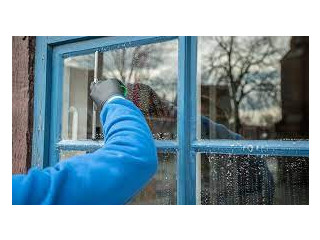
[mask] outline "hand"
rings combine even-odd
[[[106,80],[101,80],[97,82],[92,82],[90,86],[90,91],[91,89],[90,96],[91,98],[99,108],[102,108],[106,101],[115,95],[126,96],[127,91],[125,86],[120,80],[116,79],[110,79]]]

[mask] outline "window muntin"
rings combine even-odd
[[[308,37],[242,37],[198,37],[198,61],[200,102],[198,122],[199,127],[198,131],[202,139],[308,139],[308,90],[308,76],[307,72],[308,64]]]

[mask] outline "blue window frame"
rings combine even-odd
[[[62,98],[63,64],[64,58],[93,52],[97,50],[112,49],[122,44],[130,43],[130,46],[135,46],[178,39],[178,85],[177,90],[178,94],[177,103],[178,108],[177,119],[177,141],[165,140],[156,140],[156,145],[159,151],[177,152],[177,204],[196,204],[196,153],[207,152],[221,154],[254,155],[287,156],[294,156],[309,157],[309,146],[308,141],[255,140],[197,140],[196,125],[197,103],[192,99],[197,99],[197,37],[190,36],[168,37],[37,37],[36,43],[34,109],[34,126],[33,139],[32,166],[36,166],[41,168],[53,165],[59,161],[59,150],[93,151],[101,147],[102,142],[88,140],[84,141],[60,140],[61,130]]]

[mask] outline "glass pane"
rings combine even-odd
[[[65,160],[71,157],[85,154],[88,152],[84,151],[67,151],[61,150],[60,152],[60,156],[59,160],[62,161],[60,160]]]
[[[105,79],[116,78],[122,80],[126,85],[128,89],[128,94],[127,98],[135,103],[143,113],[152,131],[154,138],[159,139],[176,139],[176,91],[178,72],[178,40],[173,40],[167,42],[144,45],[143,46],[131,47],[127,44],[117,48],[103,52],[99,54],[99,67],[97,73],[100,79]],[[102,139],[103,135],[99,117],[100,111],[93,111],[93,104],[89,96],[89,87],[94,75],[94,54],[90,54],[79,56],[66,58],[64,62],[63,110],[62,131],[62,139]]]
[[[158,170],[156,174],[147,186],[136,196],[131,200],[129,204],[136,205],[175,205],[177,197],[176,194],[177,190],[176,169],[176,154],[172,153],[158,153],[158,162],[159,160]]]
[[[308,91],[309,85],[309,37],[241,37],[198,37],[198,82],[201,93],[201,99],[199,99],[198,134],[203,139],[309,139],[309,95]]]
[[[264,204],[309,204],[309,160],[305,157],[272,157],[248,156],[226,155],[220,155],[205,153],[200,156],[201,162],[201,166],[197,171],[198,176],[201,176],[201,204],[215,204],[219,205],[230,204],[245,204],[249,205]]]
[[[74,140],[83,139],[92,139],[92,101],[89,96],[90,90],[90,82],[92,81],[94,74],[94,54],[88,54],[88,55],[66,58],[64,61],[64,72],[63,95],[62,118],[62,134],[61,132],[62,139],[70,139]]]

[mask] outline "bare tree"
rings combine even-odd
[[[280,77],[277,67],[285,49],[279,45],[279,38],[273,37],[213,37],[208,39],[211,49],[204,53],[202,69],[203,74],[202,78],[204,83],[212,83],[216,85],[226,85],[229,89],[230,98],[232,109],[232,116],[234,123],[234,131],[239,132],[241,125],[239,112],[241,104],[245,101],[247,107],[255,108],[275,104],[280,101],[279,94],[280,89],[279,82]]]
[[[108,52],[104,55],[104,63],[105,74],[109,77],[114,77],[119,79],[126,83],[135,83],[150,78],[151,71],[163,62],[160,55],[161,51],[160,46],[150,45],[144,45],[131,48],[123,48],[115,50]]]

